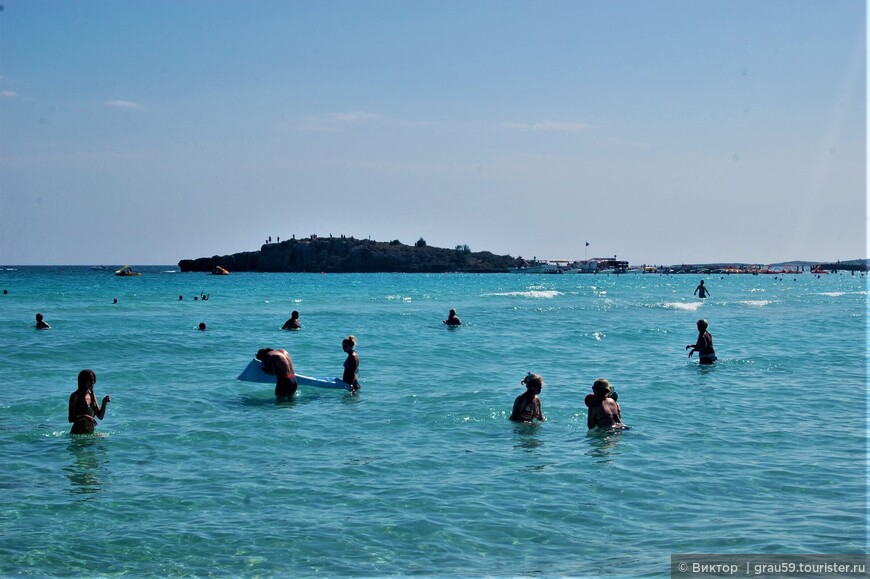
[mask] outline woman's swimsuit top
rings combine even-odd
[[[514,420],[528,422],[540,417],[540,407],[536,397],[529,397],[524,394],[519,397],[515,403],[514,410],[511,417]]]
[[[94,405],[95,403],[93,391],[90,389],[83,391],[77,391],[74,404],[74,416],[77,416],[76,421],[81,420],[81,415],[95,416],[95,410]]]

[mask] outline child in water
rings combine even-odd
[[[513,406],[512,413],[509,418],[512,421],[529,423],[535,420],[544,421],[541,404],[538,395],[542,392],[543,382],[542,377],[536,374],[530,372],[526,376],[520,383],[526,385],[527,391],[516,398]]]

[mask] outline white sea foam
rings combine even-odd
[[[704,303],[699,301],[697,302],[669,302],[659,303],[658,306],[667,309],[672,309],[686,311],[697,311]]]
[[[392,301],[401,301],[406,303],[412,301],[412,299],[413,298],[399,295],[388,295],[385,299]]]
[[[550,299],[562,294],[563,293],[555,290],[529,290],[527,291],[505,292],[500,292],[485,294],[483,295],[486,296],[522,297],[541,299]]]
[[[846,292],[823,292],[819,294],[819,295],[831,297],[840,297],[846,294],[844,293]]]
[[[746,300],[741,302],[742,304],[754,307],[762,307],[768,305],[773,302],[769,300]]]

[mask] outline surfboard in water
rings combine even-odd
[[[264,371],[262,362],[254,358],[247,366],[238,377],[238,380],[242,381],[275,384],[276,380],[276,376],[268,374]],[[330,389],[338,389],[349,390],[349,385],[338,378],[330,377],[312,377],[296,374],[296,378],[298,386],[307,386]]]

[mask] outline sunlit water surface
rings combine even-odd
[[[864,553],[867,548],[867,279],[861,275],[706,276],[712,297],[704,301],[691,296],[699,277],[628,274],[623,276],[202,274],[173,272],[174,267],[144,268],[142,277],[116,278],[109,269],[20,267],[0,274],[0,369],[5,380],[0,395],[0,492],[0,575],[49,576],[300,576],[465,575],[668,576],[671,553]],[[283,347],[291,352],[299,374],[342,375],[341,339],[354,333],[362,362],[360,394],[302,388],[294,401],[276,405],[271,385],[239,382],[236,377],[259,347]],[[97,372],[96,394],[113,396],[97,436],[70,437],[66,402],[83,367]],[[587,433],[584,397],[597,377],[607,377],[618,391],[628,433]],[[533,427],[506,420],[527,371],[539,372],[547,383],[541,396],[546,422]],[[708,318],[720,362],[703,368],[683,348],[696,340],[695,320]],[[279,330],[293,309],[300,310],[301,332]],[[451,330],[441,323],[454,306],[465,325]],[[53,327],[46,332],[33,329],[37,310]]]

